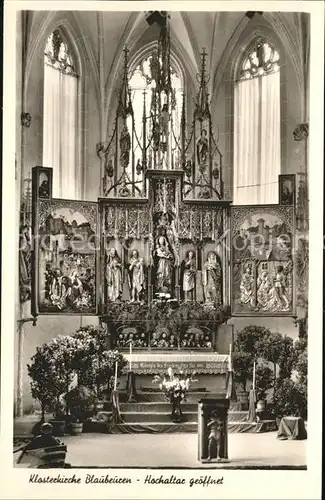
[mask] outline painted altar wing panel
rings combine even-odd
[[[34,215],[34,235],[35,235],[33,304],[34,314],[97,314],[97,297],[96,280],[98,243],[97,238],[97,203],[71,200],[51,199],[36,199]]]
[[[293,315],[295,310],[293,257],[294,253],[294,210],[292,206],[269,205],[237,206],[231,208],[231,236],[232,274],[231,278],[232,298],[232,314],[242,316],[261,315],[265,316],[280,315]]]

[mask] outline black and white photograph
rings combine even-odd
[[[51,6],[50,2],[21,2],[10,12],[13,23],[15,101],[13,154],[15,170],[13,206],[16,248],[11,249],[16,278],[12,282],[12,330],[4,335],[4,345],[12,341],[13,411],[10,464],[16,476],[31,468],[25,483],[41,482],[44,477],[80,477],[82,483],[130,483],[114,495],[131,498],[137,487],[145,499],[156,486],[158,498],[167,498],[166,485],[183,485],[179,498],[205,494],[207,498],[255,498],[251,485],[245,493],[230,493],[236,470],[272,475],[285,470],[286,489],[297,470],[306,488],[299,491],[297,482],[290,498],[307,498],[313,470],[309,451],[318,428],[321,441],[321,421],[316,424],[312,406],[322,399],[311,391],[317,384],[315,372],[322,362],[309,338],[310,322],[321,346],[321,323],[309,293],[317,254],[311,235],[322,231],[320,223],[313,228],[312,181],[322,176],[321,145],[311,165],[310,150],[314,127],[311,96],[312,24],[321,10],[321,2],[310,2],[315,8],[286,1],[284,10],[261,3],[260,11],[250,10],[250,2],[214,2],[190,7],[191,2],[143,2],[61,2]],[[320,219],[323,186],[318,187]],[[258,498],[267,498],[256,483]],[[280,498],[280,482],[272,498]],[[107,487],[100,494],[113,499]]]

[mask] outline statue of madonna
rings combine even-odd
[[[157,261],[156,275],[157,281],[156,285],[159,292],[171,292],[172,278],[174,257],[169,249],[167,239],[163,236],[158,237],[158,243],[156,247],[155,254]]]

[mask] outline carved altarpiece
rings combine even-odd
[[[185,98],[184,94],[179,124],[175,120],[175,90],[172,85],[168,15],[155,49],[150,57],[150,81],[154,83],[149,93],[144,92],[140,134],[129,84],[128,51],[124,50],[124,68],[113,131],[108,142],[97,144],[97,153],[104,168],[99,203],[35,198],[36,214],[34,230],[36,236],[46,233],[52,245],[49,251],[38,243],[35,251],[34,314],[98,314],[111,330],[114,346],[127,349],[130,339],[138,349],[216,349],[215,333],[219,325],[229,319],[225,309],[231,305],[233,314],[245,316],[294,315],[295,309],[293,261],[294,206],[262,206],[230,207],[231,201],[223,199],[222,158],[214,136],[207,89],[206,54],[203,50],[194,111],[190,126],[186,123]],[[281,244],[259,254],[251,244],[252,238],[260,232],[265,239],[285,237]],[[71,243],[80,235],[91,242],[83,252]],[[189,310],[201,320],[187,322]],[[239,238],[244,245],[237,247],[233,241]],[[180,323],[185,324],[181,331],[176,331]]]
[[[232,314],[237,315],[265,315],[295,315],[295,276],[293,262],[295,246],[294,211],[293,207],[277,205],[241,206],[232,207],[231,212],[232,285]]]

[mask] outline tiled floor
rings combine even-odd
[[[65,436],[63,440],[68,449],[66,461],[72,466],[81,467],[191,467],[203,467],[197,459],[198,438],[196,434],[130,434],[126,435],[98,434],[89,434],[85,433],[80,436]],[[306,455],[307,441],[283,441],[277,440],[275,431],[261,434],[230,434],[228,439],[229,445],[229,464],[216,464],[212,463],[204,465],[204,467],[263,467],[270,466],[275,467],[306,466]]]

